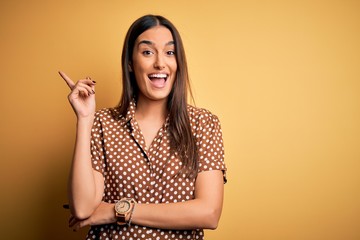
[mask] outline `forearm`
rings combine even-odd
[[[198,174],[195,186],[195,199],[183,202],[163,204],[136,204],[132,220],[135,224],[147,226],[156,228],[171,229],[214,229],[216,228],[221,215],[223,200],[223,175],[221,171],[206,171]]]
[[[195,199],[188,201],[179,203],[157,204],[137,204],[131,221],[135,224],[151,227],[166,229],[216,229],[221,213],[221,208],[217,208],[199,199]]]
[[[153,203],[149,204],[136,204],[132,216],[131,223],[134,224],[153,228],[181,230],[192,229],[214,229],[216,228],[221,215],[223,200],[223,176],[221,171],[207,171],[205,172],[199,173],[195,184],[195,199],[183,202],[173,203],[163,203],[157,204]],[[87,219],[81,222],[80,227],[90,225],[95,225],[111,223],[115,223],[117,219],[115,215],[114,203],[101,202],[92,215]],[[127,214],[126,221],[129,221],[130,214]]]
[[[91,134],[91,130],[93,122],[93,116],[85,118],[78,118],[77,124],[75,148],[74,153],[69,179],[69,199],[72,212],[77,218],[87,218],[95,210],[96,206],[96,186],[91,161],[90,142]]]
[[[179,230],[194,229],[216,229],[221,213],[221,206],[217,208],[209,202],[199,199],[195,199],[184,202],[176,203],[148,204],[136,204],[132,215],[131,224],[155,228]],[[82,227],[88,225],[98,225],[111,223],[115,223],[117,219],[115,215],[115,204],[113,203],[101,202],[92,215],[88,218],[82,221],[78,227]],[[130,219],[130,214],[129,213],[126,218],[127,223]]]

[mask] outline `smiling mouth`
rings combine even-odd
[[[168,74],[160,73],[155,73],[157,74],[152,74],[148,75],[149,78],[154,87],[159,88],[160,88],[164,87],[166,82],[168,78]]]
[[[152,74],[148,75],[148,76],[150,80],[163,79],[166,81],[168,77],[168,74],[160,73],[156,74]]]

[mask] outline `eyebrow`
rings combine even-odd
[[[151,41],[147,40],[143,40],[139,42],[138,45],[138,46],[142,44],[150,45],[154,45],[155,44]],[[169,41],[169,42],[164,45],[166,46],[171,45],[175,45],[175,41]]]

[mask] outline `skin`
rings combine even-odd
[[[71,215],[68,225],[75,230],[86,226],[112,223],[116,222],[114,204],[103,202],[102,197],[104,189],[103,176],[91,167],[90,136],[95,110],[95,83],[89,78],[79,80],[75,84],[64,72],[58,72],[72,90],[68,97],[77,117],[76,142],[69,180],[69,199]],[[175,80],[177,65],[174,53],[173,37],[168,29],[162,26],[158,26],[147,30],[140,35],[136,41],[131,63],[129,67],[134,73],[140,91],[135,116],[144,135],[147,147],[149,147],[159,129],[163,124],[167,115],[166,104],[168,96]],[[221,214],[223,201],[223,176],[221,170],[199,172],[195,184],[195,199],[180,203],[158,204],[136,204],[131,223],[150,227],[166,229],[216,229]],[[153,73],[168,73],[167,81],[160,87],[152,83],[148,76]]]

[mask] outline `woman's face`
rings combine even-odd
[[[171,90],[176,77],[177,63],[175,55],[175,44],[171,32],[166,28],[162,26],[156,26],[149,29],[139,35],[135,42],[130,68],[134,73],[139,90],[139,100],[150,100],[155,101],[162,100],[166,100]]]

